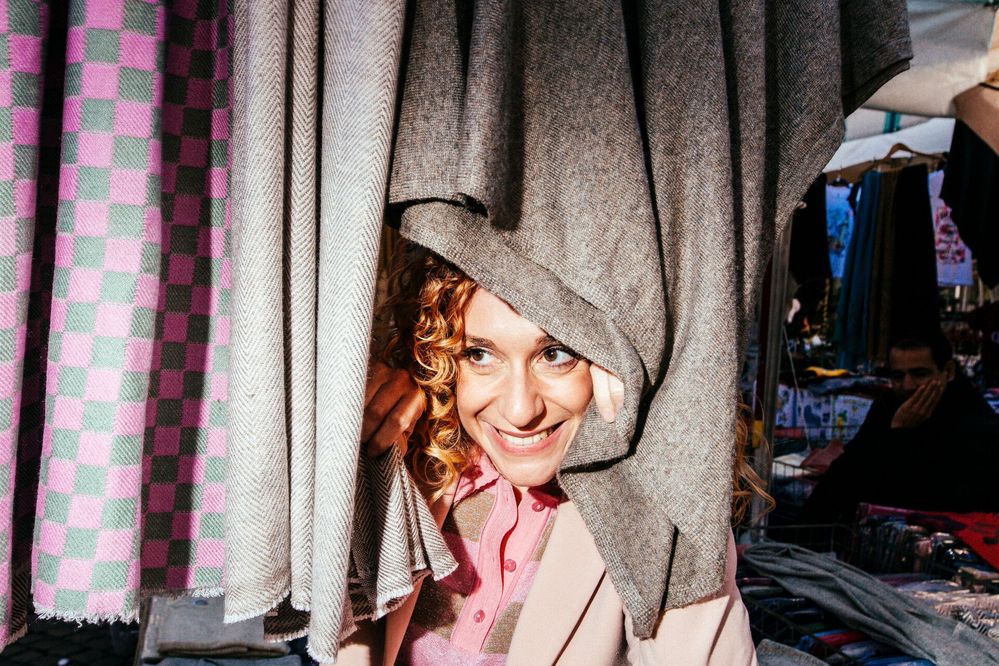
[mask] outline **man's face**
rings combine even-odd
[[[933,359],[929,348],[918,348],[914,349],[891,349],[889,358],[890,374],[893,389],[897,397],[901,400],[907,399],[921,386],[935,380],[945,383],[953,378],[953,362],[948,362],[943,369],[938,368]]]

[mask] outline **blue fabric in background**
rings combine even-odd
[[[854,212],[849,200],[851,189],[848,185],[835,185],[831,184],[826,186],[826,215],[830,265],[832,277],[839,280],[843,277],[846,258],[854,226]]]
[[[843,268],[837,311],[837,316],[833,339],[838,346],[839,352],[837,363],[839,367],[854,370],[867,363],[867,332],[870,325],[869,316],[869,307],[871,288],[870,284],[881,191],[881,172],[869,171],[861,181],[854,219],[854,225]]]

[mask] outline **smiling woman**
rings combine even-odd
[[[483,289],[477,289],[469,300],[464,315],[464,349],[460,352],[457,388],[457,409],[464,432],[489,458],[502,476],[521,490],[549,482],[555,475],[591,400],[592,388],[588,362],[518,314],[506,303]]]
[[[424,439],[411,452],[414,472],[435,500],[463,471],[483,451],[504,477],[520,488],[542,485],[552,480],[592,399],[593,387],[590,363],[514,311],[508,304],[478,286],[475,281],[431,253],[413,247],[398,276],[393,318],[398,328],[389,346],[397,366],[408,368],[426,396],[429,407]]]
[[[557,473],[592,405],[609,421],[620,404],[611,399],[616,378],[560,342],[448,262],[414,244],[402,251],[403,266],[395,273],[387,310],[392,320],[386,355],[394,370],[376,363],[370,381],[366,432],[373,434],[367,452],[377,456],[393,442],[409,448],[406,460],[425,493],[459,568],[442,580],[424,579],[407,603],[352,637],[339,653],[339,664],[643,663],[753,664],[755,659],[745,611],[734,583],[735,545],[729,540],[726,582],[720,591],[689,605],[663,612],[652,638],[638,639],[629,615],[612,584],[589,529],[559,485]]]

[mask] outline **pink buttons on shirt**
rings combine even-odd
[[[516,570],[517,566],[516,562],[512,559],[506,559],[502,567],[508,572],[512,572]]]
[[[532,506],[533,511],[538,512],[542,511],[545,507],[544,503],[540,501],[535,501],[533,505]]]
[[[474,614],[472,619],[476,623],[481,623],[485,618],[485,612],[480,609]]]

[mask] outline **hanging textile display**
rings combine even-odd
[[[844,274],[844,266],[854,226],[854,212],[849,200],[851,189],[849,185],[832,183],[826,186],[827,226],[827,230],[829,242],[829,258],[832,277],[836,279],[842,279]]]
[[[894,170],[870,171],[865,174],[857,192],[856,224],[848,253],[838,304],[835,339],[839,346],[838,366],[848,369],[869,368],[886,362],[890,346],[904,336],[935,330],[938,325],[936,258],[934,232],[930,210],[927,169],[924,164]]]
[[[439,579],[457,566],[397,450],[373,460],[358,455],[376,275],[404,17],[403,1],[346,0],[321,6],[319,0],[295,3],[293,13],[269,3],[236,0],[234,53],[233,262],[234,278],[226,524],[226,619],[232,621],[266,614],[265,629],[275,639],[309,634],[309,652],[322,662],[335,660],[340,639],[354,631],[356,620],[383,616],[411,592],[415,581],[430,572]]]
[[[220,593],[222,581],[229,268],[226,253],[227,231],[229,18],[225,2],[76,1],[53,3],[0,1],[0,115],[0,238],[0,545],[0,647],[24,632],[30,594],[39,615],[78,620],[136,620],[140,589]]]
[[[853,369],[865,364],[867,356],[867,332],[870,326],[869,318],[873,248],[878,219],[878,203],[880,196],[881,182],[880,173],[870,170],[850,196],[855,207],[854,225],[844,263],[843,276],[838,299],[834,338],[839,350],[837,365],[842,368]]]
[[[930,174],[929,179],[930,198],[935,232],[935,244],[937,260],[937,283],[942,286],[969,286],[973,284],[973,260],[971,251],[961,239],[957,227],[951,219],[950,209],[940,196],[943,183],[944,173],[941,169]]]
[[[402,602],[422,576],[444,577],[457,566],[397,450],[371,460],[359,454],[379,238],[384,214],[409,239],[441,253],[550,333],[625,380],[625,405],[613,425],[589,415],[566,459],[559,479],[585,520],[639,637],[649,636],[660,613],[712,594],[721,587],[729,525],[737,378],[747,325],[771,244],[842,136],[843,119],[911,58],[903,1],[825,4],[792,10],[769,3],[559,3],[521,7],[488,0],[472,7],[447,0],[345,0],[265,3],[214,1],[77,0],[61,3],[0,0],[0,114],[13,131],[0,136],[0,501],[0,633],[0,647],[23,632],[31,601],[40,615],[82,620],[135,619],[144,591],[224,592],[227,620],[261,615],[272,638],[309,634],[312,656],[330,662],[358,619],[382,616]]]
[[[807,318],[809,333],[813,334],[820,331],[825,322],[829,281],[831,274],[826,200],[827,178],[821,173],[808,189],[803,198],[804,208],[799,208],[794,212],[790,225],[789,271],[798,286],[793,296],[801,306],[790,325],[793,330],[800,331]]]
[[[973,131],[961,121],[956,121],[941,193],[941,197],[950,208],[951,217],[958,227],[961,238],[973,252],[977,262],[977,271],[983,282],[991,288],[999,284],[999,155]]]
[[[557,339],[623,379],[625,402],[613,425],[592,413],[582,422],[563,463],[558,480],[581,513],[639,637],[649,637],[662,610],[684,605],[720,589],[729,524],[737,384],[745,335],[774,235],[784,232],[795,206],[842,139],[843,119],[886,80],[906,67],[910,55],[904,3],[815,3],[785,8],[779,3],[527,3],[478,2],[473,10],[448,0],[415,2],[388,197],[402,235],[439,253]]]

